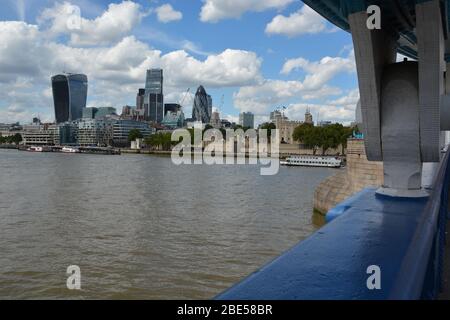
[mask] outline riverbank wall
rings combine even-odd
[[[334,175],[325,180],[316,188],[314,196],[314,210],[324,215],[331,209],[352,195],[367,187],[380,187],[383,183],[383,162],[368,162],[365,151],[364,140],[358,139],[349,139],[347,147],[347,166]]]

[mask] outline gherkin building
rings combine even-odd
[[[209,124],[211,119],[212,111],[212,100],[211,96],[207,94],[203,86],[200,86],[197,90],[194,101],[193,109],[193,113],[192,117],[194,121],[198,121],[205,124]]]

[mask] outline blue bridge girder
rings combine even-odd
[[[356,12],[366,11],[370,5],[377,5],[381,8],[382,18],[382,28],[387,29],[397,38],[398,52],[410,58],[417,60],[418,56],[417,51],[417,40],[415,30],[415,8],[416,4],[426,2],[432,0],[303,0],[303,2],[321,15],[330,22],[345,31],[350,32],[350,28],[348,20],[349,15]],[[450,42],[447,40],[449,31],[450,19],[450,0],[441,0],[442,16],[442,20],[444,28],[445,44],[445,57],[447,62],[450,62]]]

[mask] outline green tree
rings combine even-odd
[[[18,144],[22,142],[23,140],[22,135],[19,133],[17,133],[13,136],[12,137],[11,142],[17,145]]]
[[[169,133],[163,133],[161,137],[161,144],[164,151],[170,151],[172,147],[173,143],[171,137],[173,136]]]
[[[155,134],[151,135],[144,140],[145,144],[149,146],[154,148],[159,149],[160,145],[159,135],[158,134]]]
[[[294,140],[303,143],[307,149],[308,148],[313,149],[314,155],[318,148],[322,148],[323,155],[330,149],[337,149],[341,145],[343,149],[346,148],[347,143],[347,139],[351,136],[353,129],[351,128],[345,127],[341,124],[336,123],[325,127],[315,127],[310,124],[303,124],[296,128],[293,135]]]
[[[139,129],[133,129],[129,131],[128,139],[131,143],[131,141],[136,141],[137,139],[141,139],[144,137]]]
[[[209,124],[206,124],[205,127],[204,131],[206,131],[214,128],[213,127],[213,126]]]
[[[341,143],[342,142],[343,128],[342,124],[334,124],[322,128],[320,136],[320,139],[319,144],[322,149],[322,154],[324,155],[327,151],[329,149],[336,149]]]
[[[271,140],[272,133],[271,130],[275,130],[276,129],[276,125],[274,123],[268,122],[267,123],[263,123],[260,127],[260,129],[267,130],[267,135],[270,142]]]
[[[313,150],[313,154],[316,154],[317,149],[321,146],[323,140],[323,136],[322,131],[320,127],[316,127],[311,124],[304,123],[295,129],[293,135],[293,139],[298,142],[302,143],[305,147]]]
[[[22,135],[19,133],[17,133],[11,136],[4,137],[0,136],[0,144],[16,144],[16,145],[23,141]]]
[[[171,136],[173,136],[169,133],[159,133],[152,135],[145,139],[145,143],[149,146],[156,148],[158,150],[170,151],[172,147],[174,144],[172,141]]]

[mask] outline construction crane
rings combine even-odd
[[[190,88],[188,88],[182,99],[179,103],[180,106],[183,106],[183,104],[186,99],[186,98],[190,92]]]
[[[220,111],[222,112],[224,106],[224,102],[225,96],[223,95],[222,94],[220,106]]]

